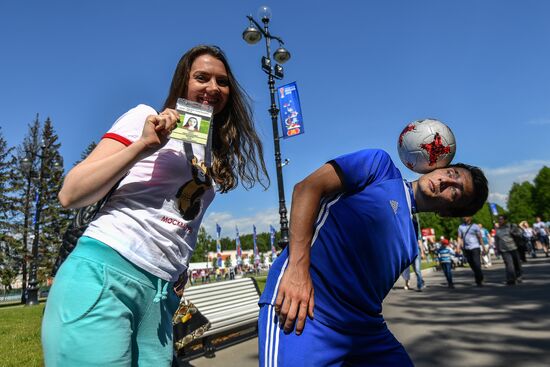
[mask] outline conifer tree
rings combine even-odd
[[[40,206],[40,221],[39,256],[40,254],[39,279],[42,281],[49,276],[56,258],[63,234],[69,223],[70,211],[62,208],[57,197],[62,184],[64,174],[63,169],[63,160],[59,152],[60,145],[51,120],[47,118],[42,129],[41,150],[41,171],[39,174],[39,181],[41,193],[40,203],[35,203]]]
[[[21,145],[17,147],[14,163],[11,170],[10,185],[13,189],[12,204],[13,216],[11,222],[13,230],[19,237],[17,243],[13,246],[14,253],[20,258],[20,266],[22,277],[22,287],[24,291],[27,287],[28,274],[30,257],[29,252],[31,244],[30,236],[32,232],[31,227],[31,222],[34,212],[33,201],[36,190],[36,177],[39,158],[40,124],[37,115],[35,120],[29,125],[27,134],[24,139]],[[25,303],[25,292],[22,292],[22,303]]]
[[[20,265],[13,249],[17,237],[11,224],[11,220],[13,213],[13,207],[12,194],[13,190],[10,185],[11,169],[13,162],[13,155],[11,155],[13,148],[9,148],[0,128],[0,282],[4,287],[4,291],[8,290],[18,274]]]

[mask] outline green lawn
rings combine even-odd
[[[4,307],[0,308],[0,366],[5,367],[18,367],[22,366],[31,367],[35,367],[43,366],[43,360],[40,339],[41,322],[44,304],[29,307],[19,306]]]

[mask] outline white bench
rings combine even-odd
[[[242,278],[233,280],[223,281],[203,285],[193,286],[185,289],[185,295],[211,323],[211,327],[200,339],[196,340],[185,347],[183,356],[178,359],[184,362],[202,355],[208,358],[214,357],[216,350],[257,336],[257,324],[259,312],[258,304],[260,291],[254,278]]]

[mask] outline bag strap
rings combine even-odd
[[[468,228],[464,234],[462,239],[463,239],[464,242],[465,240],[467,235],[473,224],[474,223],[471,223]]]

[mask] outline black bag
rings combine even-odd
[[[524,245],[525,240],[523,236],[523,231],[520,227],[515,224],[511,224],[510,227],[510,234],[514,241],[516,245],[516,246],[521,247]]]
[[[51,276],[54,277],[62,264],[76,246],[79,239],[83,234],[86,229],[106,202],[117,188],[122,179],[117,182],[105,196],[97,202],[81,208],[77,209],[76,213],[64,234],[62,240],[58,255],[52,269]]]

